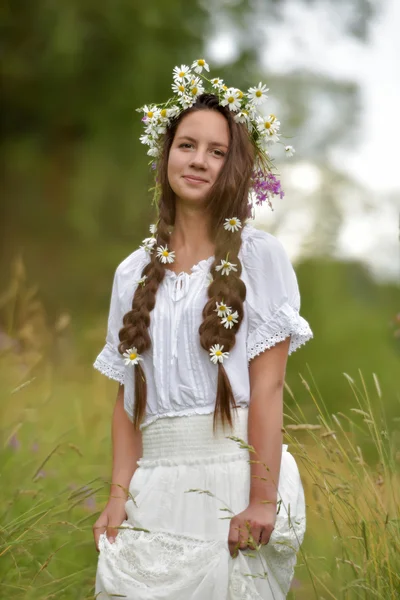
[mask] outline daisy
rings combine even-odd
[[[197,73],[201,73],[203,69],[204,69],[209,72],[209,66],[204,59],[199,59],[195,61],[194,61],[191,66],[195,71]]]
[[[269,88],[268,88],[260,82],[257,87],[248,88],[247,97],[252,101],[254,105],[259,105],[263,103],[267,100],[267,96],[266,94],[269,90]]]
[[[186,82],[182,81],[177,81],[172,84],[172,90],[177,94],[181,96],[185,93],[187,89],[186,86]]]
[[[163,264],[164,263],[173,263],[175,258],[175,253],[174,251],[170,251],[168,250],[168,246],[162,247],[164,246],[159,246],[157,249],[157,256]]]
[[[234,116],[234,120],[239,123],[247,123],[249,120],[249,115],[248,111],[242,109],[241,111]]]
[[[140,247],[144,249],[146,252],[151,253],[155,244],[156,244],[156,239],[155,237],[151,237],[149,238],[145,238],[143,241],[141,246]]]
[[[223,352],[224,345],[214,344],[210,349],[210,360],[215,364],[219,363],[217,362],[223,363],[224,359],[229,357],[229,352]]]
[[[224,228],[229,231],[234,232],[238,231],[242,226],[241,222],[237,217],[233,217],[231,218],[227,218],[225,219]]]
[[[216,89],[221,89],[224,84],[223,80],[219,78],[215,78],[211,80],[212,86]]]
[[[152,146],[147,152],[147,155],[151,156],[156,158],[159,157],[160,153],[160,149],[156,146]]]
[[[222,270],[221,274],[224,275],[229,275],[229,274],[231,270],[236,271],[237,271],[237,265],[230,262],[222,259],[221,264],[215,267],[215,270],[218,271]]]
[[[147,275],[145,275],[135,283],[137,283],[137,285],[141,285],[144,286],[147,278]]]
[[[179,101],[182,106],[182,107],[184,110],[191,107],[195,101],[195,97],[191,96],[187,95],[189,94],[183,94],[179,99]]]
[[[174,80],[184,82],[184,81],[189,79],[191,75],[189,67],[185,65],[181,65],[180,67],[176,66],[173,70],[173,76]]]
[[[141,110],[144,112],[144,117],[146,121],[150,120],[150,121],[158,117],[159,113],[159,111],[156,106],[149,106],[145,105]]]
[[[239,110],[241,106],[241,102],[239,98],[238,97],[238,90],[235,88],[228,88],[225,93],[223,100],[219,103],[223,106],[228,106],[231,111],[235,111]]]
[[[294,155],[295,151],[296,150],[292,147],[294,146],[287,145],[289,146],[285,146],[285,155],[288,157],[292,157]]]
[[[149,228],[150,233],[154,235],[155,233],[156,235],[157,228],[156,224],[151,224]]]
[[[190,92],[190,94],[196,98],[199,95],[204,92],[204,88],[201,80],[197,77],[196,77],[191,80],[189,88]]]
[[[220,303],[216,302],[216,309],[214,309],[214,312],[217,312],[218,317],[224,317],[230,314],[231,314],[232,307],[225,306],[227,305],[223,302]]]
[[[226,328],[232,328],[234,324],[237,324],[239,316],[237,311],[236,310],[235,312],[228,314],[224,317],[223,317],[221,322],[224,326]]]
[[[144,360],[143,359],[137,351],[136,347],[132,347],[124,352],[123,356],[125,359],[125,365],[131,364],[133,365],[137,365],[140,361]]]

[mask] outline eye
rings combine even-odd
[[[190,148],[194,145],[188,142],[184,142],[179,145],[179,148]]]
[[[226,154],[222,151],[218,149],[215,149],[213,152],[219,157],[224,157],[225,155]]]

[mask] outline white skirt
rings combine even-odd
[[[287,450],[287,444],[283,448],[277,499],[281,501],[275,527],[268,544],[261,546],[260,552],[249,550],[239,551],[236,558],[232,558],[228,550],[229,515],[241,512],[248,506],[250,481],[249,451],[226,436],[234,435],[247,442],[247,428],[248,408],[239,408],[234,416],[234,431],[219,426],[215,438],[212,429],[213,414],[160,419],[143,429],[143,455],[130,483],[130,497],[126,503],[127,520],[123,522],[114,543],[110,543],[105,533],[100,536],[95,592],[97,599],[121,597],[131,600],[279,600],[286,598],[294,572],[298,550],[304,538],[306,520],[303,488],[295,459]]]

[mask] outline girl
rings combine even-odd
[[[174,69],[174,86],[177,96],[161,107],[144,107],[146,134],[141,138],[156,161],[158,222],[149,229],[152,235],[117,267],[113,283],[106,344],[93,365],[102,373],[120,382],[112,421],[113,463],[110,499],[92,529],[99,554],[95,591],[98,598],[124,597],[133,600],[280,600],[286,597],[305,530],[305,501],[297,464],[282,442],[283,412],[283,388],[287,356],[313,336],[308,324],[299,314],[300,299],[296,276],[281,244],[273,236],[248,225],[250,191],[269,197],[279,190],[268,169],[266,146],[279,139],[279,123],[272,114],[267,118],[258,113],[257,106],[265,97],[265,85],[250,89],[247,94],[197,75],[209,67],[202,59],[191,65],[195,72],[184,66]],[[205,93],[204,82],[214,85],[214,93]]]

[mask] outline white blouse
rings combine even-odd
[[[209,269],[215,257],[210,257],[193,266],[190,274],[183,272],[177,274],[166,268],[166,275],[157,292],[155,309],[150,313],[151,321],[149,331],[152,344],[150,349],[144,353],[142,365],[147,379],[147,410],[141,429],[159,418],[210,413],[214,411],[217,385],[217,366],[212,363],[208,354],[201,346],[198,330],[202,320],[202,310],[208,299],[207,290],[210,279]],[[309,324],[299,315],[300,297],[296,274],[281,243],[272,235],[247,224],[242,228],[242,243],[239,255],[242,265],[242,278],[247,290],[242,323],[236,335],[236,342],[224,364],[236,402],[240,406],[248,406],[250,399],[249,360],[291,335],[289,354],[313,337]],[[124,364],[124,359],[118,351],[119,337],[123,316],[131,309],[133,296],[144,267],[149,261],[149,254],[140,247],[127,257],[117,268],[114,276],[105,346],[97,357],[93,366],[102,373],[124,385],[124,406],[129,418],[133,421],[134,393],[134,366]]]

